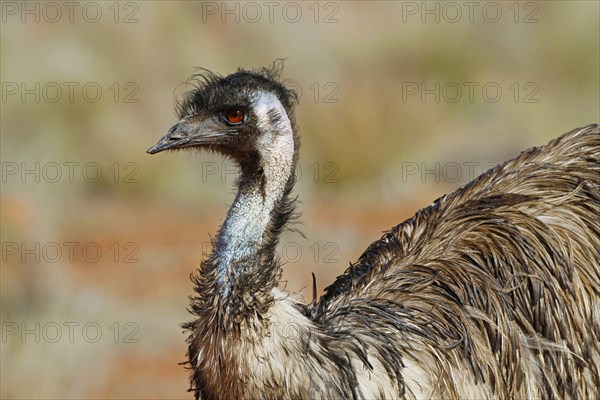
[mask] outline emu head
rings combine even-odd
[[[290,135],[293,152],[297,150],[297,140],[293,132],[294,116],[294,107],[297,101],[297,94],[278,80],[282,66],[281,62],[275,62],[271,68],[265,68],[255,71],[240,70],[228,76],[222,76],[206,70],[189,78],[196,81],[195,89],[187,92],[176,106],[176,111],[179,121],[153,146],[146,152],[153,154],[166,150],[192,148],[212,150],[235,159],[242,168],[250,163],[254,165],[269,154],[272,156],[275,138],[286,133]]]

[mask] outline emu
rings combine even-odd
[[[226,77],[206,70],[194,76],[199,83],[177,103],[178,122],[147,153],[186,148],[211,150],[235,160],[240,170],[237,195],[213,243],[213,251],[192,276],[196,295],[190,297],[194,320],[186,324],[191,387],[197,399],[247,398],[252,399],[370,399],[374,398],[439,399],[587,399],[600,398],[600,130],[597,124],[575,129],[542,146],[526,150],[517,157],[486,172],[462,188],[440,198],[376,240],[319,298],[307,304],[278,286],[282,268],[275,251],[280,235],[294,216],[293,190],[299,146],[294,117],[297,95],[280,79],[281,65],[236,72]]]

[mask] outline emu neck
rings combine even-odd
[[[272,219],[276,218],[274,211],[277,203],[281,201],[286,181],[270,181],[260,172],[255,174],[243,175],[240,180],[240,185],[235,200],[230,209],[217,238],[216,247],[219,294],[225,298],[247,285],[252,275],[263,273],[271,273],[267,253],[269,244],[269,235],[267,231]]]
[[[228,313],[251,315],[266,311],[272,299],[271,290],[277,285],[280,268],[275,261],[275,249],[279,235],[291,212],[291,203],[288,197],[294,183],[295,152],[296,146],[291,123],[279,101],[270,98],[266,101],[261,97],[257,113],[259,117],[262,133],[256,143],[257,154],[252,161],[240,162],[241,174],[238,192],[217,237],[215,250],[211,258],[215,267],[214,294],[219,295],[222,306],[228,309]]]

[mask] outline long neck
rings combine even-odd
[[[292,166],[291,162],[285,165],[279,176],[269,176],[268,167],[259,166],[253,171],[246,169],[242,174],[237,195],[220,230],[216,240],[215,253],[217,257],[217,287],[219,295],[226,297],[247,285],[255,277],[265,275],[264,279],[273,277],[273,272],[271,255],[275,245],[278,232],[272,231],[275,221],[279,217],[277,208],[282,203]]]
[[[297,144],[294,136],[291,122],[278,100],[268,97],[266,101],[261,97],[258,112],[262,133],[256,144],[257,151],[255,156],[240,163],[241,171],[238,192],[216,239],[213,253],[201,270],[210,289],[206,296],[217,296],[218,302],[213,297],[211,304],[224,310],[222,314],[235,320],[266,312],[272,301],[271,291],[277,285],[280,269],[275,260],[275,249],[279,235],[292,212],[293,202],[289,196],[294,183]]]

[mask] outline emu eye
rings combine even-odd
[[[238,125],[246,121],[246,114],[243,110],[237,109],[233,109],[225,112],[224,117],[226,122],[230,125]]]

